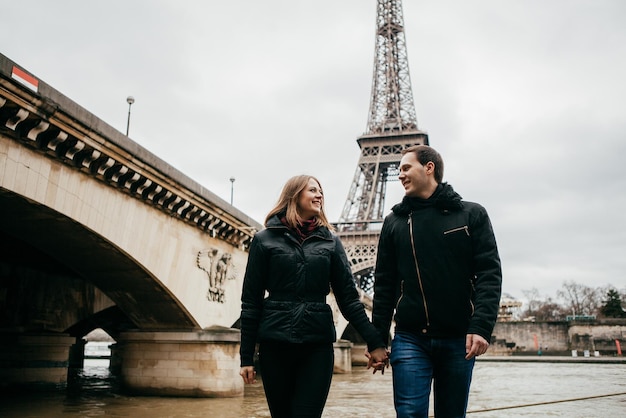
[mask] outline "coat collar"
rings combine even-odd
[[[283,230],[290,233],[295,234],[295,232],[291,231],[288,227],[281,222],[279,215],[274,215],[268,220],[266,225],[267,229],[279,230]],[[315,236],[324,239],[332,239],[332,234],[327,227],[321,226],[314,230],[309,237]]]
[[[459,210],[463,208],[462,197],[453,190],[452,186],[447,183],[441,183],[433,195],[428,199],[413,198],[405,196],[401,202],[393,206],[392,210],[395,214],[405,216],[409,214],[416,209],[431,206],[442,211],[451,210]]]

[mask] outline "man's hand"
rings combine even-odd
[[[384,374],[384,369],[389,367],[389,352],[384,348],[381,347],[374,350],[370,353],[366,348],[365,355],[368,359],[367,369],[373,368],[373,375],[379,370],[381,371],[381,374]]]
[[[240,373],[239,373],[243,379],[245,384],[249,384],[256,383],[256,373],[253,366],[244,366],[240,368]]]
[[[465,359],[468,360],[474,357],[480,356],[486,352],[490,344],[481,336],[477,334],[468,334],[466,337],[466,354]]]

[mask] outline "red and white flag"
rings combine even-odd
[[[18,81],[27,87],[36,92],[38,91],[39,80],[17,67],[13,65],[12,74],[12,78]]]

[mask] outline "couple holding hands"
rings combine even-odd
[[[399,168],[399,179],[405,191],[404,197],[384,220],[377,250],[372,321],[367,316],[359,297],[345,251],[324,211],[324,195],[319,180],[309,175],[294,176],[287,181],[275,206],[266,217],[263,230],[257,233],[251,243],[242,292],[241,331],[241,376],[246,384],[255,383],[254,354],[257,343],[263,386],[272,417],[321,417],[331,384],[334,361],[333,343],[336,335],[331,308],[325,298],[332,291],[341,312],[367,343],[368,368],[382,372],[391,365],[395,408],[398,417],[428,417],[431,382],[435,393],[434,408],[436,417],[465,417],[475,358],[487,350],[499,307],[502,276],[496,241],[487,212],[481,205],[463,200],[443,179],[443,161],[439,153],[429,146],[419,145],[404,149]],[[396,323],[390,351],[388,344],[392,319]]]

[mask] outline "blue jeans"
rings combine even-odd
[[[394,404],[398,418],[428,417],[429,399],[432,381],[434,394],[434,409],[435,417],[440,418],[465,417],[473,369],[475,360],[465,360],[465,337],[455,338],[432,338],[410,333],[397,332],[393,338],[390,359],[392,370],[394,397]]]

